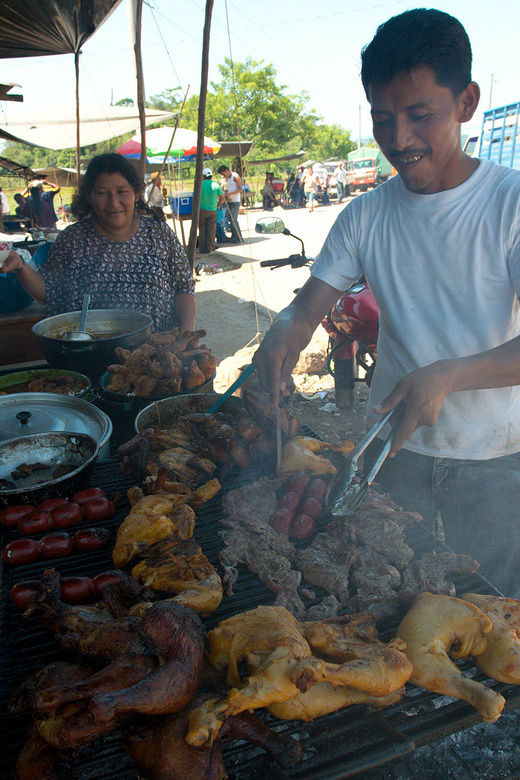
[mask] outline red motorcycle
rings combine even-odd
[[[329,341],[326,365],[329,372],[334,378],[336,406],[340,408],[353,408],[356,396],[356,383],[364,381],[370,386],[377,356],[378,316],[379,311],[365,279],[361,276],[342,296],[324,319],[321,324],[329,335]],[[312,264],[313,258],[306,258],[303,241],[289,231],[279,217],[268,217],[258,220],[254,230],[259,233],[282,233],[298,239],[302,246],[301,252],[282,259],[260,262],[261,267],[279,268],[290,264],[293,269]],[[363,378],[359,376],[359,366],[365,371]]]

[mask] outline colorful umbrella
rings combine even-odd
[[[167,162],[172,163],[183,161],[190,161],[195,159],[197,150],[197,132],[188,129],[178,128],[175,133]],[[174,128],[166,127],[161,127],[147,130],[146,135],[147,163],[162,163],[171,141]],[[141,134],[136,134],[116,151],[128,158],[138,159],[141,155]],[[221,144],[204,136],[204,158],[208,159],[218,152]]]

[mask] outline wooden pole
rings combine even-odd
[[[213,5],[213,0],[206,0],[205,22],[204,26],[201,71],[201,80],[198,119],[198,129],[196,168],[194,186],[191,227],[187,254],[190,265],[193,271],[195,263],[197,231],[200,208],[200,198],[204,157],[205,111],[206,113],[207,89],[209,62],[210,30]]]
[[[80,160],[80,111],[79,88],[79,57],[80,53],[79,50],[74,53],[75,73],[76,101],[76,164],[77,186],[79,188],[81,171]]]
[[[137,0],[136,13],[136,41],[134,46],[136,66],[137,90],[137,99],[140,124],[141,144],[141,154],[138,167],[141,180],[144,181],[145,170],[146,166],[146,123],[145,108],[144,85],[141,44],[142,12],[143,0]]]

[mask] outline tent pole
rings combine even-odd
[[[200,200],[204,154],[205,115],[206,111],[207,89],[209,61],[210,34],[213,0],[206,0],[205,22],[204,26],[201,71],[201,80],[198,117],[198,128],[196,168],[194,186],[191,226],[187,254],[192,271],[195,264],[196,244],[199,214],[200,210]]]
[[[136,39],[134,48],[135,52],[137,87],[137,99],[140,124],[141,144],[141,155],[139,161],[139,175],[142,181],[144,181],[146,162],[146,126],[145,109],[144,84],[141,45],[142,12],[143,0],[137,0],[136,13]]]
[[[76,104],[76,161],[77,183],[77,187],[79,187],[80,181],[80,113],[79,90],[79,50],[77,50],[74,55],[75,71]]]

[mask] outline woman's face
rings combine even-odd
[[[135,204],[139,197],[126,178],[119,173],[98,175],[89,198],[99,223],[108,230],[122,230],[131,224],[134,213]]]

